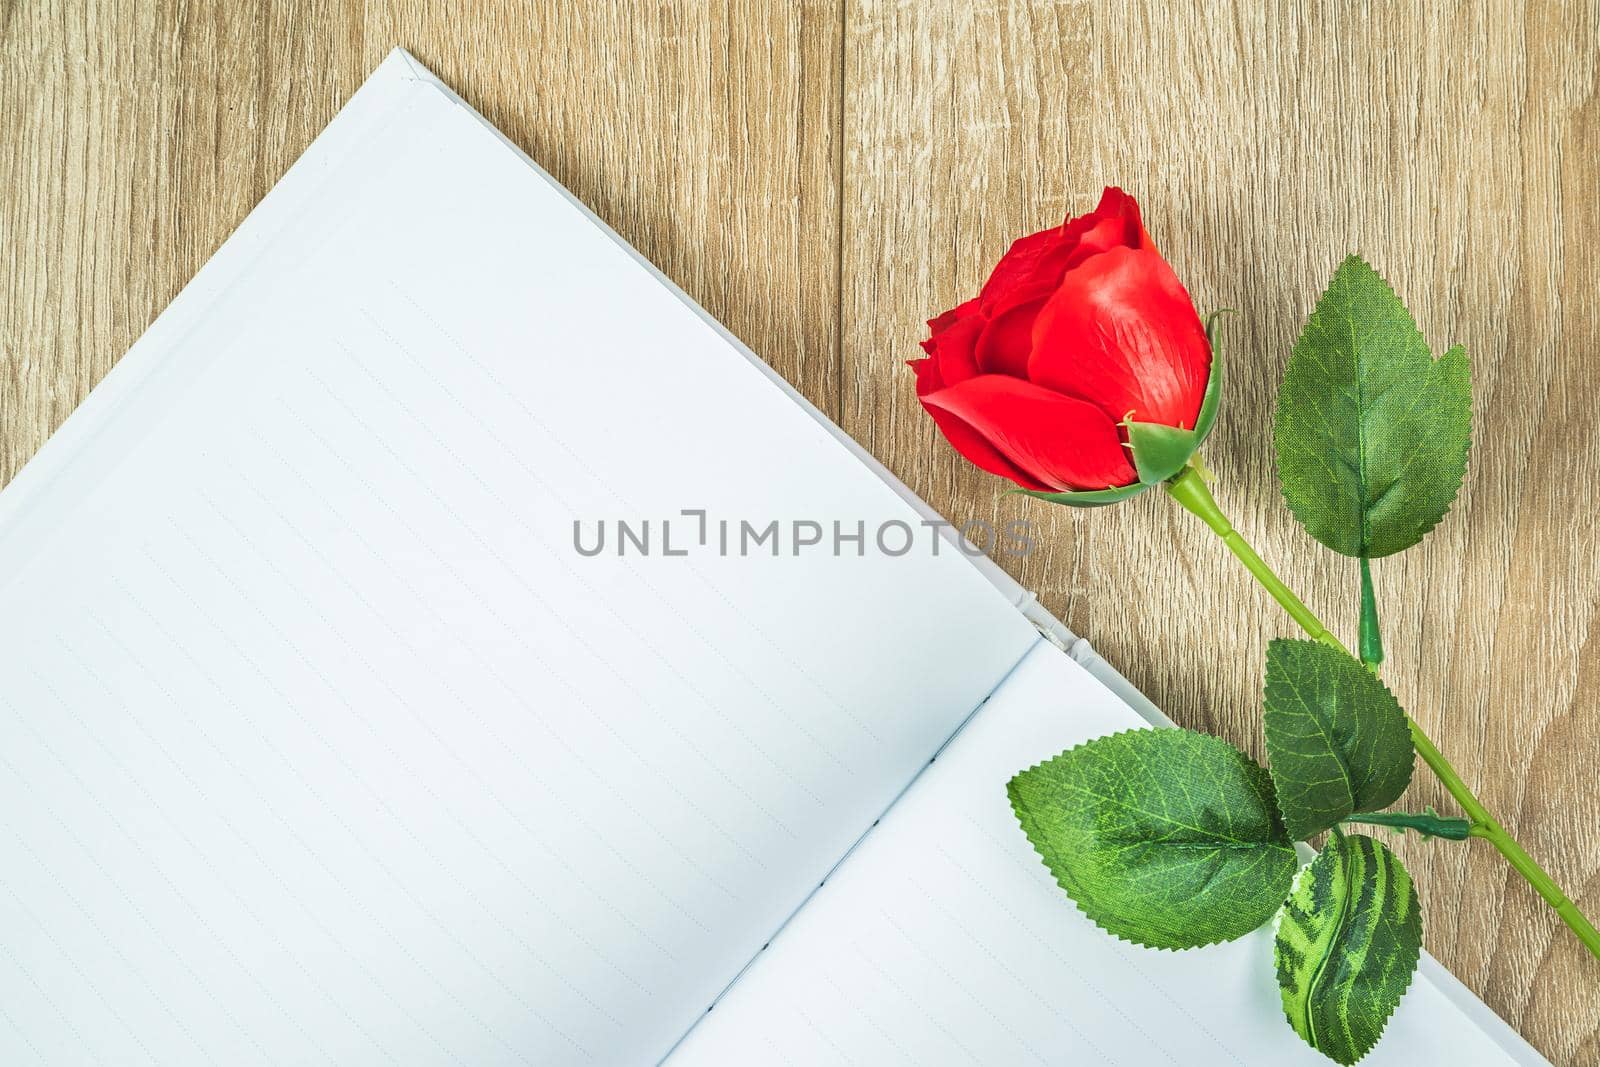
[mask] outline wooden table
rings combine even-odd
[[[0,3],[0,347],[0,476],[17,471],[396,43],[410,48],[912,486],[957,521],[1029,519],[1042,548],[1008,567],[1181,723],[1216,731],[1260,754],[1259,696],[1265,642],[1292,627],[1190,518],[1153,493],[1114,509],[1080,513],[1021,500],[956,458],[917,408],[906,368],[927,317],[970,294],[1010,239],[1090,207],[1103,183],[1121,183],[1142,198],[1151,232],[1203,307],[1228,307],[1229,397],[1208,457],[1237,525],[1348,638],[1357,613],[1356,569],[1306,537],[1275,491],[1268,425],[1277,382],[1300,323],[1340,257],[1359,249],[1390,277],[1435,346],[1462,341],[1473,357],[1476,442],[1471,471],[1452,515],[1419,550],[1375,566],[1390,657],[1385,678],[1495,812],[1594,916],[1600,908],[1600,632],[1596,478],[1600,478],[1600,9],[1592,4],[1197,4],[871,0],[583,3],[214,0],[188,4],[15,0]],[[1426,898],[1426,945],[1557,1064],[1600,1064],[1600,969],[1486,845],[1399,841]],[[1407,802],[1452,810],[1447,796],[1422,772]]]

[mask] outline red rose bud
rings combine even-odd
[[[1064,503],[1094,505],[1124,498],[1180,472],[1213,425],[1220,381],[1210,341],[1188,293],[1145,233],[1136,201],[1118,188],[1107,188],[1094,212],[1016,241],[1002,258],[978,296],[930,321],[931,337],[922,343],[928,358],[912,361],[919,399],[946,438],[967,460],[1030,491]]]

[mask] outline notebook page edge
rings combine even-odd
[[[1004,687],[1007,681],[1028,659],[1045,639],[1043,634],[1025,650],[1015,663],[962,721],[940,747],[892,799],[879,815],[860,835],[832,866],[811,892],[807,894],[773,931],[767,941],[729,981],[706,1008],[665,1052],[658,1060],[658,1064],[666,1064],[699,1024],[731,991],[759,960],[770,944],[777,939],[835,874],[868,839],[879,824],[916,785],[923,775],[978,716],[993,695]]]
[[[73,462],[109,419],[114,418],[127,395],[150,374],[160,369],[161,353],[210,314],[226,293],[246,279],[271,251],[274,242],[314,199],[331,174],[366,142],[403,101],[406,87],[418,83],[413,67],[397,49],[361,84],[330,121],[133,342],[118,360],[0,491],[0,542],[56,486],[64,485]]]

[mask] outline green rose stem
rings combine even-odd
[[[1437,747],[1408,715],[1408,722],[1415,749],[1471,820],[1470,836],[1487,839],[1542,897],[1596,958],[1600,960],[1600,932],[1564,893],[1552,878],[1526,853],[1477,798]],[[1231,552],[1287,612],[1313,638],[1350,654],[1348,650],[1322,623],[1318,617],[1274,573],[1224,516],[1196,467],[1191,464],[1163,484],[1170,496],[1218,535]]]

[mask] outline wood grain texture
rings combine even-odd
[[[1354,636],[1356,572],[1299,531],[1275,494],[1269,442],[1271,401],[1296,331],[1339,258],[1359,249],[1390,277],[1436,347],[1461,341],[1475,360],[1474,462],[1456,510],[1421,548],[1376,565],[1389,656],[1385,677],[1490,806],[1592,914],[1600,911],[1600,630],[1600,427],[1592,398],[1600,388],[1600,96],[1600,9],[1594,4],[959,2],[700,0],[565,2],[13,0],[0,6],[0,477],[9,479],[226,236],[393,44],[409,47],[915,488],[956,521],[1029,519],[1040,549],[1006,565],[1181,723],[1214,730],[1260,753],[1259,696],[1265,641],[1291,628],[1194,523],[1153,493],[1116,508],[1080,514],[1014,498],[951,454],[916,407],[906,369],[927,318],[971,294],[1010,239],[1091,206],[1102,184],[1121,183],[1142,198],[1151,232],[1203,307],[1238,308],[1227,329],[1230,394],[1208,457],[1235,523],[1337,629]],[[1600,970],[1486,846],[1405,841],[1398,846],[1425,894],[1428,947],[1557,1064],[1600,1064]],[[1449,810],[1448,798],[1421,773],[1409,800]]]
[[[824,410],[836,410],[838,10],[831,4],[772,5],[759,0],[609,4],[270,2],[163,3],[30,0],[7,7],[0,52],[0,236],[7,260],[0,325],[6,373],[0,384],[0,471],[8,480],[263,195],[393,46],[406,45],[736,333],[750,341]]]

